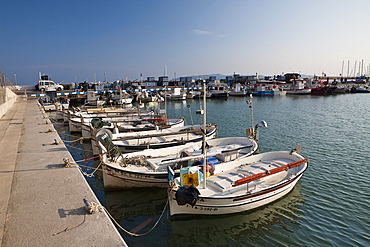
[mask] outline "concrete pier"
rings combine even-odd
[[[14,104],[0,119],[0,242],[3,247],[31,246],[127,246],[111,221],[104,211],[91,214],[86,211],[83,199],[93,202],[99,203],[87,182],[76,166],[64,167],[63,158],[73,159],[60,139],[52,124],[35,99],[28,99],[19,95],[17,100]]]

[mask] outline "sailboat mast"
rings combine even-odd
[[[348,60],[347,74],[347,79],[349,76],[349,65],[350,61]]]

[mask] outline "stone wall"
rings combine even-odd
[[[0,87],[0,118],[7,112],[9,108],[13,106],[17,99],[17,95],[10,89],[7,87]]]

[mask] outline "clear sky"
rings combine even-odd
[[[168,78],[177,77],[220,73],[231,76],[234,72],[243,75],[275,75],[287,72],[298,72],[309,75],[325,73],[329,75],[338,75],[342,72],[347,75],[349,60],[349,73],[358,72],[363,60],[364,73],[368,73],[370,61],[370,0],[311,0],[307,1],[295,0],[65,0],[58,1],[48,0],[1,0],[0,70],[12,80],[15,73],[18,84],[32,85],[37,83],[39,71],[48,75],[57,82],[103,81],[105,72],[107,81],[122,79],[139,80],[141,72],[144,80],[149,76],[157,78],[164,75],[166,65]]]

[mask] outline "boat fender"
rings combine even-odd
[[[178,205],[181,206],[188,204],[192,206],[194,206],[196,203],[200,194],[200,193],[196,187],[184,185],[185,186],[178,187],[180,188],[176,191],[175,198],[176,200]]]

